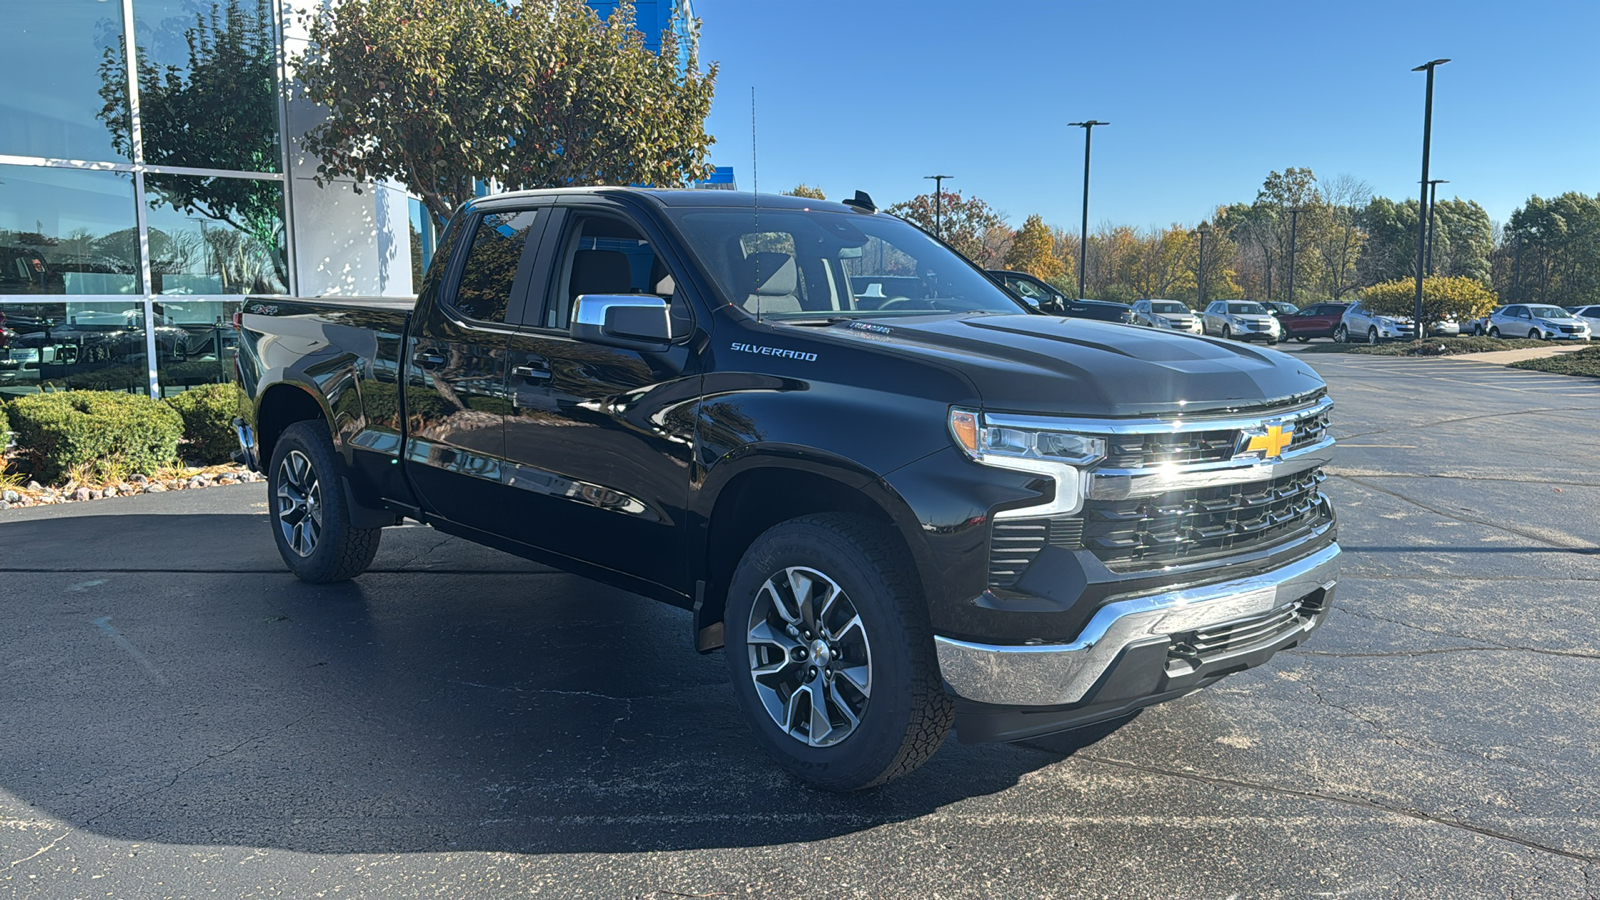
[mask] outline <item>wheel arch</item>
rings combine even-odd
[[[917,570],[918,588],[924,588],[926,545],[909,537],[917,533],[917,519],[907,503],[881,478],[849,461],[785,454],[761,454],[741,460],[738,466],[725,463],[721,472],[702,489],[701,524],[691,558],[695,564],[694,632],[696,648],[704,653],[722,646],[722,625],[729,584],[740,559],[757,537],[780,522],[817,513],[842,512],[863,516],[889,528]]]
[[[256,442],[258,446],[257,458],[264,468],[270,462],[276,441],[289,426],[299,421],[320,420],[326,423],[331,422],[331,416],[322,398],[307,387],[294,382],[281,381],[270,385],[256,403]]]

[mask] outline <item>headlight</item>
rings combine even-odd
[[[1104,459],[1106,442],[1102,437],[1049,428],[1046,420],[1030,417],[996,417],[999,421],[991,421],[975,411],[952,408],[948,421],[951,436],[968,457],[981,464],[1050,478],[1055,483],[1054,496],[1046,506],[1029,508],[1028,514],[1034,516],[1073,515],[1081,510],[1086,488],[1083,467]]]
[[[1165,317],[1158,316],[1154,318],[1156,323],[1159,327],[1169,328],[1173,327],[1173,321]]]

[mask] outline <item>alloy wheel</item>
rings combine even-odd
[[[308,557],[314,552],[322,533],[323,525],[320,485],[309,458],[299,450],[291,450],[283,459],[279,467],[276,495],[278,500],[278,524],[286,544],[299,556]]]
[[[850,736],[860,723],[872,690],[871,648],[866,629],[852,601],[837,582],[814,568],[795,566],[773,574],[761,586],[747,622],[747,647],[750,674],[757,694],[771,718],[790,737],[812,747],[834,746]]]

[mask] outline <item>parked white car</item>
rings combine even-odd
[[[1257,302],[1238,300],[1218,300],[1209,304],[1202,315],[1203,334],[1215,334],[1225,339],[1252,340],[1263,340],[1271,344],[1278,343],[1282,335],[1281,323],[1266,308]]]
[[[1133,303],[1132,310],[1134,320],[1133,324],[1151,327],[1191,332],[1197,334],[1204,333],[1200,317],[1181,302],[1162,299],[1144,299]]]
[[[1334,336],[1335,341],[1343,343],[1362,341],[1375,344],[1385,340],[1412,339],[1416,330],[1411,318],[1378,315],[1367,310],[1362,303],[1357,302],[1346,308]]]
[[[1572,317],[1582,320],[1590,327],[1591,337],[1600,329],[1600,305],[1572,307]]]
[[[1587,341],[1591,340],[1591,327],[1584,319],[1575,317],[1565,309],[1547,304],[1510,304],[1494,312],[1489,319],[1489,336],[1494,337]]]

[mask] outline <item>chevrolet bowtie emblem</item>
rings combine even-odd
[[[1292,442],[1295,430],[1293,424],[1265,426],[1261,431],[1248,430],[1242,434],[1240,440],[1241,446],[1235,456],[1247,456],[1259,454],[1262,459],[1278,459]]]

